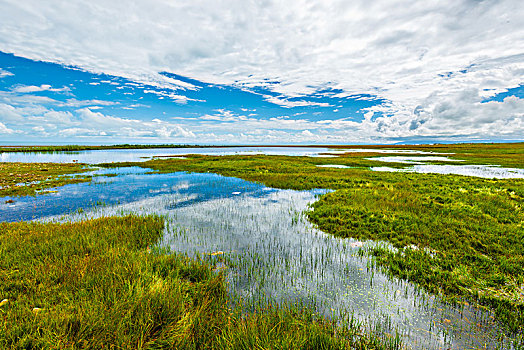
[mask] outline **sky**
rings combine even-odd
[[[0,144],[54,144],[69,143],[92,144],[137,143],[212,144],[370,144],[501,141],[524,141],[524,4],[519,0],[430,0],[426,1],[370,0],[258,0],[175,1],[171,0],[92,0],[88,2],[72,0],[0,0]]]

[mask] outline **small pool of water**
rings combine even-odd
[[[496,166],[484,165],[442,165],[418,164],[411,167],[403,168],[379,167],[372,167],[371,170],[376,171],[408,172],[444,174],[454,174],[458,175],[479,177],[486,178],[509,179],[514,178],[524,178],[524,169],[512,168],[505,168]]]
[[[319,314],[348,321],[353,318],[371,327],[378,326],[386,333],[393,334],[398,333],[410,349],[465,349],[473,347],[511,348],[510,339],[505,337],[489,313],[466,306],[458,307],[442,303],[436,298],[419,290],[409,283],[390,278],[373,267],[368,258],[360,256],[359,251],[374,243],[335,238],[316,229],[305,218],[302,212],[326,190],[303,191],[279,190],[238,179],[211,174],[174,173],[170,174],[147,174],[146,170],[138,168],[101,170],[100,175],[120,175],[95,177],[92,183],[73,184],[58,188],[56,192],[33,197],[15,198],[15,203],[0,205],[0,221],[10,221],[36,219],[47,221],[64,221],[114,215],[137,214],[159,214],[166,218],[167,224],[161,244],[188,256],[200,256],[213,262],[225,272],[231,297],[235,300],[242,299],[246,309],[255,309],[268,302],[293,303],[314,308]],[[0,198],[1,204],[9,197]]]
[[[369,148],[371,149],[363,148],[353,148],[349,149],[343,149],[335,151],[338,153],[370,153],[393,154],[397,154],[420,155],[450,155],[454,153],[444,153],[429,151],[414,150],[404,149],[398,149],[376,148]],[[333,153],[333,151],[330,152]]]
[[[380,157],[366,158],[368,160],[373,160],[377,161],[395,163],[418,164],[422,164],[429,161],[448,162],[461,162],[464,160],[457,160],[446,157],[438,156],[388,156],[384,157]]]
[[[324,168],[332,168],[347,169],[352,168],[349,166],[337,164],[324,164],[322,165],[316,165],[317,167]]]

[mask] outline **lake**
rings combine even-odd
[[[0,162],[8,162],[43,163],[47,162],[56,163],[70,163],[74,162],[92,164],[118,162],[142,162],[157,158],[180,157],[190,154],[213,155],[217,156],[224,155],[253,155],[258,154],[275,155],[321,157],[333,157],[333,164],[323,165],[325,167],[346,168],[342,165],[335,164],[338,155],[348,152],[373,152],[379,154],[400,154],[402,155],[376,157],[371,159],[384,162],[400,162],[411,165],[405,168],[377,167],[369,168],[374,171],[398,171],[426,173],[452,174],[490,178],[524,178],[524,169],[507,168],[489,165],[447,165],[426,164],[426,162],[436,161],[445,162],[451,161],[458,162],[443,156],[448,154],[411,150],[361,149],[356,148],[340,149],[333,149],[322,147],[254,147],[167,148],[151,149],[125,149],[64,152],[6,152],[0,153]]]

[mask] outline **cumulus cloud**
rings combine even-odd
[[[251,2],[239,0],[175,2],[155,0],[128,2],[123,0],[78,2],[23,0],[5,0],[0,5],[0,50],[34,59],[58,62],[97,72],[113,74],[156,86],[194,89],[195,85],[162,75],[158,72],[174,72],[203,81],[236,85],[248,88],[263,86],[277,92],[281,98],[266,96],[270,102],[289,107],[312,105],[290,97],[302,97],[327,87],[342,90],[342,95],[367,94],[385,99],[385,104],[368,110],[375,115],[356,126],[343,122],[338,126],[348,128],[335,135],[351,137],[353,128],[364,129],[376,138],[412,136],[437,136],[462,135],[473,138],[498,134],[522,139],[522,101],[517,98],[496,102],[482,103],[485,98],[519,85],[524,81],[524,8],[519,0],[482,1],[460,0],[434,0],[426,1],[386,0],[370,1],[362,0]],[[188,102],[183,94],[167,93],[165,97],[181,104]],[[266,137],[277,138],[286,135],[267,132]],[[242,123],[257,123],[249,118]],[[312,134],[319,128],[307,128]],[[287,126],[280,119],[281,129]]]
[[[178,142],[182,139],[196,142],[197,136],[190,130],[182,125],[157,119],[146,121],[135,119],[120,118],[93,111],[89,108],[81,108],[74,111],[59,111],[38,106],[32,108],[12,106],[4,103],[0,103],[0,134],[21,134],[28,138],[42,137],[51,138],[66,138],[98,137],[125,140],[144,140],[159,139],[172,142]],[[13,129],[16,125],[17,130]]]

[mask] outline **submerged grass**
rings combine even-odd
[[[204,262],[150,248],[162,236],[163,220],[155,216],[144,217],[128,216],[89,220],[73,223],[0,223],[0,349],[31,349],[42,348],[65,349],[81,348],[154,349],[166,348],[197,349],[207,348],[220,349],[282,348],[287,349],[394,349],[400,347],[398,339],[382,340],[362,331],[358,325],[343,327],[321,318],[306,310],[271,307],[246,315],[230,309],[223,277]]]
[[[12,196],[33,195],[40,191],[47,189],[74,183],[87,182],[91,180],[91,176],[84,176],[80,175],[72,176],[70,175],[81,173],[87,170],[86,166],[81,164],[32,163],[16,163],[4,162],[0,164],[0,196]]]
[[[430,291],[455,300],[464,298],[492,308],[500,319],[514,332],[524,332],[524,179],[500,180],[448,175],[405,173],[378,173],[359,168],[347,169],[319,168],[315,165],[334,163],[333,158],[321,158],[270,156],[227,156],[217,157],[196,155],[186,159],[157,160],[132,164],[166,172],[178,171],[211,172],[262,182],[270,187],[301,189],[326,188],[337,190],[322,197],[313,205],[308,217],[321,229],[336,236],[389,242],[394,248],[374,248],[370,252],[390,274],[409,280]],[[354,161],[346,158],[336,159],[336,164],[364,164],[368,162],[357,157]]]

